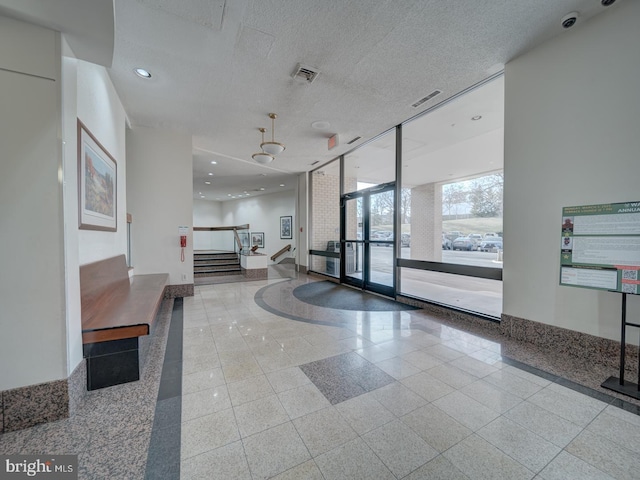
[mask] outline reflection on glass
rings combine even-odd
[[[364,244],[360,242],[346,242],[345,260],[346,264],[345,269],[346,276],[356,280],[362,281],[363,277],[363,260]]]
[[[389,243],[377,243],[371,244],[370,255],[370,282],[391,287],[393,286],[393,272],[394,266],[393,257],[393,244]]]

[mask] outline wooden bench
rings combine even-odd
[[[81,313],[83,346],[83,353],[87,361],[87,390],[93,390],[140,379],[140,369],[143,364],[156,317],[161,305],[168,280],[168,274],[137,275],[129,277],[125,256],[121,255],[81,266],[80,267]]]

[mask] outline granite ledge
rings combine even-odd
[[[167,285],[165,289],[164,299],[169,299],[181,297],[187,297],[194,296],[194,284],[180,284],[178,285]]]
[[[3,431],[8,432],[31,427],[43,423],[51,422],[69,417],[69,400],[68,379],[49,382],[2,391],[3,407]]]

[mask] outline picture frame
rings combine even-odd
[[[84,124],[78,118],[77,127],[78,169],[79,221],[79,229],[109,231],[113,232],[117,231],[117,163],[113,156],[107,151]]]
[[[251,232],[251,242],[252,246],[256,246],[259,248],[264,248],[264,233],[262,232]]]
[[[280,216],[280,239],[292,239],[292,216]]]

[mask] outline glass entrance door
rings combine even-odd
[[[343,260],[345,267],[341,281],[358,287],[388,296],[395,296],[395,275],[394,194],[394,184],[386,184],[344,195],[343,200],[343,237],[341,243],[344,247]]]

